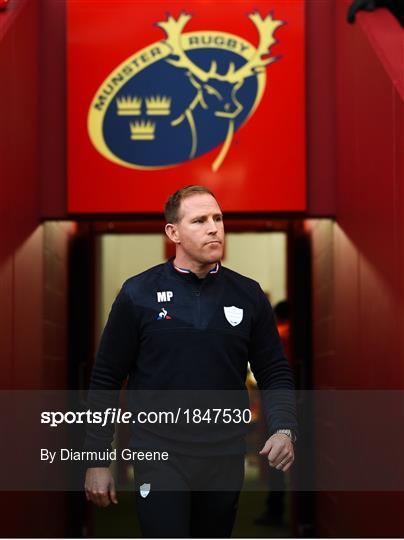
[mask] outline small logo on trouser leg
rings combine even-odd
[[[147,483],[145,483],[140,486],[140,493],[143,498],[145,498],[149,495],[151,486],[151,484]]]

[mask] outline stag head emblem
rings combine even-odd
[[[123,165],[142,169],[172,166],[199,156],[216,147],[221,148],[212,163],[212,171],[218,170],[230,148],[234,132],[251,116],[257,107],[265,87],[267,66],[280,58],[271,53],[272,46],[276,43],[275,32],[284,22],[276,19],[270,14],[264,17],[255,11],[247,16],[258,32],[258,43],[256,47],[239,36],[226,33],[204,31],[194,32],[185,32],[185,28],[192,15],[181,13],[177,19],[170,15],[167,20],[156,23],[165,35],[163,40],[152,45],[127,59],[100,88],[93,101],[91,110],[103,113],[98,121],[97,135],[89,120],[90,136],[93,142],[106,157]],[[100,129],[107,134],[101,144],[98,135]],[[128,74],[134,70],[136,66],[135,74],[128,78]],[[123,133],[126,139],[120,142]],[[123,83],[118,81],[122,75]],[[115,84],[115,90],[110,88]]]

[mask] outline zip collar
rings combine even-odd
[[[172,262],[172,264],[175,270],[181,273],[188,273],[188,274],[192,273],[191,270],[184,268],[179,267],[174,264],[174,262]],[[214,274],[218,272],[219,270],[219,262],[217,262],[215,267],[208,272],[210,274]]]
[[[175,257],[171,257],[166,263],[166,267],[170,273],[176,276],[180,279],[195,283],[201,283],[206,281],[210,281],[220,274],[221,265],[220,261],[217,262],[214,268],[210,270],[204,278],[200,278],[189,269],[179,267],[174,264]]]

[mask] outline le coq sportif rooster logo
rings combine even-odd
[[[256,110],[265,90],[267,66],[280,58],[271,54],[271,47],[276,43],[275,32],[284,22],[273,18],[272,13],[262,17],[257,11],[248,15],[249,20],[255,25],[258,35],[258,45],[254,46],[240,36],[224,32],[202,30],[185,33],[185,28],[192,15],[181,13],[177,19],[172,16],[156,24],[164,33],[164,39],[151,44],[123,61],[107,78],[96,91],[88,112],[88,132],[93,145],[106,158],[123,166],[145,170],[171,167],[193,159],[217,148],[211,164],[212,170],[217,172],[231,146],[234,134]]]

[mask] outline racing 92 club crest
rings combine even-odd
[[[281,59],[271,53],[271,48],[277,41],[276,31],[285,23],[270,13],[265,14],[255,11],[248,14],[247,22],[254,25],[258,36],[258,45],[254,45],[240,36],[227,32],[203,30],[186,32],[186,27],[192,15],[184,11],[177,17],[170,15],[155,24],[163,34],[161,39],[135,52],[114,69],[96,91],[89,109],[87,126],[91,142],[101,155],[113,162],[128,168],[151,170],[173,167],[203,155],[216,148],[217,152],[211,162],[211,170],[215,172],[220,168],[232,144],[235,133],[255,112],[264,94],[271,63]]]

